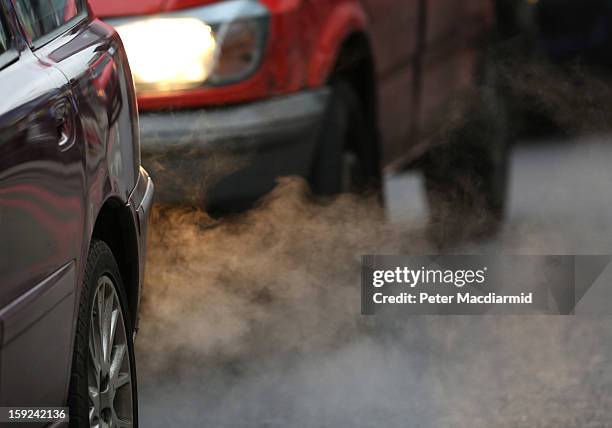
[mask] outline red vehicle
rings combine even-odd
[[[277,176],[297,174],[308,178],[315,193],[330,194],[379,184],[383,169],[394,169],[423,159],[428,197],[438,209],[447,206],[491,213],[498,219],[503,211],[507,157],[500,133],[492,131],[485,145],[466,141],[458,148],[430,151],[439,137],[438,113],[461,93],[487,81],[484,37],[493,28],[494,6],[490,0],[147,0],[89,0],[97,14],[117,28],[126,46],[137,88],[140,111],[143,162],[151,170],[163,199],[184,200],[201,181],[210,184],[210,176],[219,164],[218,153],[230,154],[245,160],[207,189],[207,203],[220,203],[261,194],[272,187]],[[501,117],[501,109],[493,102],[484,109]],[[461,130],[451,133],[456,140],[469,140]],[[471,178],[471,186],[461,184],[468,172]]]

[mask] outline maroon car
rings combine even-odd
[[[71,426],[137,426],[137,399],[133,346],[143,274],[148,214],[152,203],[153,184],[140,163],[137,111],[132,79],[123,46],[114,29],[91,16],[86,0],[0,0],[0,297],[0,406],[70,406]]]

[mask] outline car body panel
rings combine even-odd
[[[6,252],[0,262],[0,274],[3,279],[0,308],[27,291],[33,284],[42,280],[56,269],[73,259],[80,253],[79,238],[82,232],[84,218],[81,197],[83,192],[82,167],[78,154],[79,147],[74,145],[63,152],[58,145],[57,131],[52,113],[56,105],[66,101],[66,85],[60,73],[48,66],[41,64],[30,52],[22,52],[19,61],[2,70],[1,93],[11,93],[13,96],[0,99],[0,116],[3,120],[0,126],[0,205],[2,209],[2,237],[12,250]]]
[[[2,284],[0,303],[3,332],[0,372],[0,404],[5,405],[62,405],[69,378],[74,303],[77,287],[74,261],[81,259],[84,216],[84,187],[82,146],[71,131],[63,145],[56,121],[60,112],[64,110],[66,122],[75,120],[76,108],[66,79],[57,69],[41,61],[26,47],[22,46],[18,60],[1,70],[0,93],[11,95],[0,100],[0,233],[4,240],[0,269]],[[50,325],[66,327],[51,334]],[[61,266],[72,266],[63,273]]]
[[[146,0],[136,1],[114,0],[105,0],[96,4],[96,12],[99,16],[110,17],[114,17],[136,15],[145,15],[178,10],[191,7],[214,2],[214,0]]]
[[[366,0],[364,4],[369,16],[369,31],[376,74],[378,126],[382,144],[382,163],[387,164],[405,153],[405,145],[411,141],[410,135],[414,133],[416,104],[418,92],[418,82],[415,78],[418,74],[416,59],[419,28],[423,23],[419,22],[419,15],[426,2],[417,0],[402,1],[394,0]]]
[[[72,325],[73,313],[76,297],[75,288],[77,272],[74,261],[71,261],[29,291],[0,312],[3,330],[0,388],[0,403],[4,406],[64,406],[66,390],[68,386],[72,346],[72,328],[57,328],[63,326],[68,327]],[[52,325],[54,332],[49,332]]]
[[[137,122],[137,111],[134,105],[124,105],[131,80],[127,80],[124,76],[129,75],[129,69],[125,70],[127,62],[120,54],[120,41],[111,27],[97,20],[82,23],[72,31],[64,34],[35,52],[37,57],[59,69],[70,82],[70,88],[78,105],[80,126],[78,130],[78,140],[87,142],[84,148],[89,166],[97,166],[97,161],[101,158],[105,158],[107,176],[103,180],[90,176],[88,182],[96,185],[109,186],[111,194],[125,203],[136,182],[138,171],[138,154],[134,147],[133,141],[138,139],[132,128],[132,122]],[[94,214],[104,200],[98,200],[89,208],[90,214]],[[93,195],[97,194],[103,189],[91,189]],[[88,166],[88,175],[93,172]]]

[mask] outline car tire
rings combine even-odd
[[[109,247],[103,241],[93,240],[90,248],[86,265],[78,312],[69,395],[70,427],[78,428],[96,426],[102,421],[108,423],[112,420],[114,426],[124,426],[122,422],[129,421],[125,426],[138,427],[138,416],[136,375],[133,342],[133,327],[127,307],[126,298],[117,264]]]
[[[503,223],[508,195],[508,183],[511,135],[508,109],[494,70],[489,68],[483,84],[478,93],[470,102],[461,126],[450,130],[445,137],[446,141],[433,149],[426,155],[423,168],[426,198],[429,209],[429,235],[435,243],[441,245],[467,239],[489,237],[497,233]]]
[[[334,195],[346,192],[361,192],[366,191],[380,192],[381,186],[380,158],[377,145],[375,128],[372,120],[367,117],[362,101],[348,82],[342,81],[336,81],[330,85],[331,91],[321,134],[318,143],[311,175],[309,181],[314,194],[319,195]]]

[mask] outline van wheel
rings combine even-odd
[[[451,242],[494,235],[500,228],[503,222],[508,194],[508,183],[510,152],[509,147],[510,138],[509,116],[504,100],[495,84],[485,84],[469,106],[460,126],[449,131],[444,137],[445,141],[427,154],[423,166],[425,189],[429,212],[429,221],[428,232],[433,241],[440,245]]]
[[[136,376],[133,343],[133,330],[127,306],[127,302],[116,262],[110,249],[104,242],[93,240],[87,260],[77,322],[69,396],[70,418],[70,427],[90,427],[99,426],[138,427]]]
[[[349,83],[342,81],[338,81],[331,84],[331,92],[325,117],[322,132],[318,142],[313,167],[309,181],[314,194],[321,195],[333,195],[345,192],[362,192],[370,189],[379,193],[381,186],[380,159],[376,142],[376,134],[372,121],[368,119],[361,101]]]

